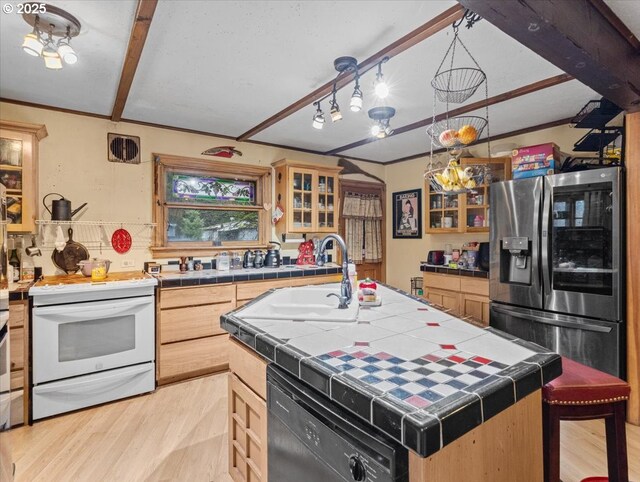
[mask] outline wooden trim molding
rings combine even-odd
[[[22,122],[13,121],[5,120],[0,120],[0,128],[4,129],[15,130],[30,133],[34,135],[38,141],[40,141],[48,136],[48,132],[45,125],[41,124],[33,124]]]
[[[493,0],[458,0],[463,6],[470,9],[563,71],[568,73],[628,112],[640,111],[640,64],[637,51],[625,36],[620,33],[619,27],[611,23],[611,16],[607,16],[589,0],[566,1],[562,0],[521,0],[515,1]]]
[[[115,122],[119,122],[123,113],[130,90],[145,43],[152,20],[157,6],[158,0],[138,0],[138,4],[135,17],[130,36],[127,50],[113,109],[111,116],[111,120]]]
[[[631,387],[631,392],[627,408],[627,417],[629,422],[635,425],[640,425],[640,258],[635,251],[640,242],[640,111],[632,114],[628,114],[625,119],[626,129],[625,142],[626,190],[627,194],[626,213],[626,254],[627,270],[626,274],[627,304],[626,314],[627,340],[627,380]]]
[[[358,70],[361,75],[373,68],[385,57],[393,57],[428,38],[462,18],[464,11],[459,5],[455,5],[371,56],[358,65]],[[340,75],[337,79],[329,81],[315,90],[249,130],[238,137],[236,141],[244,141],[300,110],[311,105],[314,101],[330,93],[335,83],[338,90],[350,83],[354,79],[355,73],[349,72]]]
[[[435,116],[435,121],[437,122],[446,118],[462,115],[482,108],[510,100],[518,97],[536,92],[574,79],[569,74],[561,74],[539,81],[499,94],[495,96],[466,105],[452,110],[448,113],[442,113]],[[395,129],[391,136],[395,136],[410,131],[428,126],[432,124],[434,120],[432,116]],[[352,149],[379,140],[375,137],[370,136],[360,140],[331,150],[324,153],[326,155],[334,155],[340,152]]]

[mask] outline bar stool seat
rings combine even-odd
[[[545,476],[546,482],[558,482],[560,466],[560,420],[584,420],[604,418],[606,427],[608,474],[610,482],[628,482],[628,472],[625,421],[626,404],[630,391],[629,384],[616,377],[563,357],[562,360],[563,374],[543,387],[543,429]]]

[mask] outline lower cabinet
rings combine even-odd
[[[156,361],[158,386],[186,379],[226,370],[229,365],[229,338],[225,330],[220,327],[220,316],[241,306],[263,293],[273,288],[278,288],[335,282],[340,280],[340,275],[322,275],[311,277],[301,277],[262,281],[160,289],[157,316],[157,342]]]
[[[423,280],[423,296],[428,300],[449,310],[453,314],[460,317],[469,317],[487,326],[489,322],[489,280],[481,278],[470,278],[458,275],[451,275],[435,273],[424,273]]]
[[[232,479],[237,482],[266,482],[268,470],[267,459],[267,418],[266,391],[266,362],[260,357],[232,339],[229,343],[229,351],[230,367],[228,395],[229,451],[229,473]]]

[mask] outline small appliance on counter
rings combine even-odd
[[[265,259],[262,250],[256,250],[254,254],[255,254],[255,256],[253,262],[253,267],[256,268],[263,268]]]
[[[479,255],[478,264],[478,268],[484,271],[489,271],[490,267],[490,242],[481,242],[478,249]]]
[[[280,253],[281,243],[271,240],[269,244],[278,246],[278,249],[272,248],[268,248],[266,256],[264,262],[264,267],[268,267],[275,268],[279,267],[281,263],[281,258]]]
[[[252,250],[246,250],[243,257],[243,262],[242,264],[243,268],[252,268],[254,264],[255,254]]]
[[[434,251],[429,251],[428,254],[427,259],[427,263],[431,265],[443,265],[444,263],[444,256],[445,252],[442,250],[436,250]]]

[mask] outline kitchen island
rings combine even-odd
[[[540,347],[489,328],[478,328],[431,307],[424,300],[387,287],[381,287],[382,307],[360,309],[355,322],[303,321],[243,318],[243,308],[222,316],[220,325],[245,347],[236,344],[236,364],[231,355],[232,385],[238,383],[266,400],[266,394],[260,368],[273,363],[342,407],[349,413],[409,449],[409,481],[434,480],[542,480],[541,386],[561,374],[561,357]],[[266,417],[263,413],[262,470],[260,480],[266,480]],[[247,305],[269,304],[270,291]],[[230,395],[231,410],[235,399]]]

